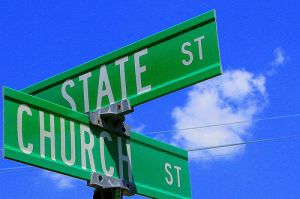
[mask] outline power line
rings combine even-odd
[[[4,173],[15,170],[24,169],[31,168],[31,166],[22,166],[18,167],[12,167],[4,168],[0,168],[0,173]]]
[[[191,130],[196,129],[213,127],[231,125],[245,123],[257,121],[261,121],[272,120],[290,118],[295,117],[299,117],[300,115],[300,114],[291,114],[289,115],[284,115],[269,117],[250,120],[239,121],[227,123],[212,124],[210,125],[192,127],[188,128],[176,129],[165,130],[161,131],[157,131],[144,134],[146,135],[162,133],[177,131]],[[190,149],[186,149],[190,152],[196,151],[213,149],[220,148],[237,146],[242,145],[258,143],[267,142],[277,141],[289,139],[294,138],[299,138],[300,134],[296,134],[294,135],[286,136],[273,138],[261,139],[243,142],[237,143],[226,144],[222,145],[212,146],[200,148]],[[0,173],[3,173],[8,172],[14,170],[31,168],[31,166],[23,166],[19,167],[0,168]],[[224,154],[222,155],[218,155],[206,157],[205,158],[209,159],[218,156],[227,156],[232,154]],[[0,149],[1,152],[4,149]]]
[[[229,147],[242,145],[258,143],[265,142],[271,142],[276,141],[285,140],[293,138],[300,138],[300,134],[297,134],[293,135],[285,136],[273,138],[261,139],[249,141],[236,143],[226,144],[222,145],[212,146],[200,148],[190,149],[186,149],[190,152],[204,150],[214,149],[219,148]]]
[[[227,144],[223,145],[212,146],[200,148],[190,149],[188,149],[188,152],[198,151],[203,150],[207,150],[219,148],[229,147],[242,145],[258,143],[269,142],[285,140],[293,138],[300,138],[300,134],[295,134],[293,135],[285,136],[273,138],[261,139],[249,141],[244,142]],[[3,173],[9,172],[14,170],[31,168],[31,166],[19,166],[21,167],[16,167],[0,168],[0,174]],[[215,157],[224,156],[228,156],[232,154],[223,154],[221,155],[215,155],[206,157],[204,156],[200,159],[211,159]]]
[[[213,155],[207,154],[195,157],[189,157],[189,160],[195,159],[200,160],[211,160],[215,158],[220,157],[232,156],[235,154],[229,153],[225,153],[227,154]]]
[[[191,127],[187,128],[175,129],[164,130],[160,131],[156,131],[148,133],[143,134],[145,135],[149,135],[163,133],[179,131],[182,131],[191,130],[205,128],[214,127],[223,126],[239,124],[253,122],[258,121],[262,121],[273,120],[289,118],[296,117],[300,117],[300,114],[298,113],[296,114],[284,115],[268,117],[255,119],[249,120],[238,121],[234,122],[224,123],[212,124],[201,126]]]

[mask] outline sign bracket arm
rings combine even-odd
[[[88,113],[90,121],[90,123],[94,125],[99,126],[109,132],[113,132],[126,137],[130,138],[130,127],[124,123],[125,119],[125,114],[131,113],[134,111],[130,104],[129,99],[121,100],[121,101],[103,108],[100,108],[95,111]],[[133,183],[128,182],[123,179],[117,179],[110,176],[100,174],[93,171],[90,181],[88,181],[88,186],[95,188],[93,199],[122,199],[123,192],[126,196],[134,195],[135,191],[135,187]]]
[[[110,105],[106,107],[97,109],[98,110],[94,111],[88,113],[90,121],[93,125],[99,126],[104,129],[109,131],[110,132],[118,133],[119,134],[128,137],[130,137],[130,128],[128,125],[124,124],[125,118],[125,114],[131,113],[134,111],[133,106],[132,108],[128,99],[124,99],[119,102]]]

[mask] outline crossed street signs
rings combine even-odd
[[[4,157],[90,181],[92,185],[94,179],[109,183],[103,184],[103,188],[113,181],[123,187],[128,195],[135,193],[154,198],[191,198],[187,151],[180,149],[134,132],[129,137],[108,130],[92,124],[87,114],[118,103],[127,100],[132,107],[185,87],[205,80],[221,74],[221,70],[215,18],[215,11],[211,11],[108,54],[29,87],[20,92],[4,87]]]

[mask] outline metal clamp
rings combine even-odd
[[[122,135],[124,135],[128,137],[130,136],[130,128],[128,125],[124,124],[125,119],[124,115],[133,112],[133,108],[130,106],[130,102],[126,99],[114,104],[108,106],[103,108],[97,109],[97,110],[93,112],[89,112],[89,114],[90,122],[95,125],[99,126],[112,132],[118,133]]]
[[[108,176],[99,174],[95,172],[93,172],[91,176],[90,182],[89,180],[88,182],[88,186],[98,189],[104,190],[111,189],[120,189],[122,193],[123,194],[127,196],[131,196],[135,194],[136,190],[134,183],[129,182],[124,180],[115,178]]]

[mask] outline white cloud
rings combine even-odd
[[[142,123],[138,123],[134,118],[132,115],[126,115],[126,119],[125,123],[129,125],[131,128],[131,130],[137,132],[142,133],[146,127],[146,125]]]
[[[264,108],[267,102],[267,95],[265,87],[265,77],[261,75],[255,75],[245,70],[234,70],[226,72],[220,77],[195,85],[188,94],[187,103],[182,107],[178,107],[174,108],[172,115],[175,121],[176,134],[172,138],[172,143],[185,148],[198,148],[242,142],[244,138],[250,135],[249,130],[251,123],[246,123],[235,125],[231,125],[197,129],[186,131],[181,131],[178,129],[214,124],[250,120],[259,112]],[[226,158],[231,157],[240,153],[245,149],[242,145],[237,147],[229,147],[192,152],[190,157],[198,159],[207,159],[207,157]]]
[[[69,189],[74,187],[75,186],[74,184],[75,180],[71,177],[63,175],[58,173],[47,171],[43,171],[42,176],[49,179],[54,183],[57,188],[62,189]]]
[[[284,48],[278,47],[274,50],[273,54],[274,56],[273,62],[272,60],[269,64],[271,67],[271,68],[268,72],[267,74],[270,75],[274,75],[277,71],[280,66],[285,64],[289,59],[289,57],[288,57],[283,49]]]
[[[146,126],[143,124],[138,125],[140,126],[135,126],[131,129],[136,132],[142,133]]]

